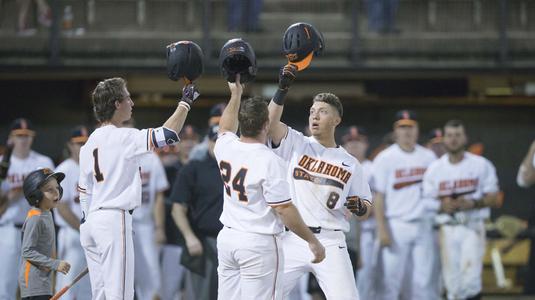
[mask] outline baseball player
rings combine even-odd
[[[425,196],[435,200],[434,208],[441,213],[437,219],[442,225],[440,229],[441,242],[442,272],[447,293],[447,299],[481,299],[483,257],[485,249],[485,235],[484,220],[490,217],[490,207],[496,206],[498,199],[498,182],[495,169],[491,162],[484,158],[465,151],[467,140],[464,124],[456,119],[447,122],[444,128],[444,144],[448,153],[431,164],[424,175],[423,190]]]
[[[378,154],[372,164],[372,187],[375,192],[375,215],[377,223],[377,237],[381,246],[379,262],[381,267],[380,274],[380,280],[377,292],[378,299],[390,300],[402,298],[413,299],[434,299],[434,285],[431,279],[432,263],[432,225],[428,218],[427,203],[422,197],[421,188],[423,175],[430,163],[436,159],[433,152],[417,144],[418,134],[418,125],[414,112],[407,110],[397,112],[394,127],[395,143]]]
[[[268,106],[261,99],[251,98],[241,102],[242,88],[238,73],[234,83],[229,83],[231,98],[221,117],[219,134],[214,150],[224,184],[224,199],[223,210],[220,220],[224,226],[217,238],[218,260],[218,283],[219,288],[218,299],[222,300],[235,299],[284,299],[280,292],[283,269],[283,255],[280,237],[286,226],[305,241],[305,250],[299,254],[309,262],[320,263],[325,257],[325,248],[306,226],[292,203],[288,184],[285,179],[285,164],[265,145],[269,126]],[[235,136],[239,121],[241,137]]]
[[[519,168],[517,176],[517,184],[521,187],[526,188],[530,186],[535,183],[535,140],[531,145],[528,151]]]
[[[82,216],[79,198],[79,193],[77,189],[79,173],[79,158],[80,148],[84,145],[88,138],[89,132],[87,128],[83,126],[77,126],[72,130],[70,139],[67,146],[70,156],[56,168],[56,172],[60,172],[66,174],[65,178],[61,183],[63,190],[63,196],[62,201],[58,203],[55,214],[55,220],[59,228],[57,237],[58,241],[58,257],[71,262],[71,272],[64,276],[58,276],[56,280],[56,291],[71,283],[80,272],[85,269],[87,265],[83,249],[80,243],[79,227]],[[75,299],[79,300],[86,299],[91,299],[91,291],[89,277],[85,275],[81,280],[66,292],[62,297],[62,299],[70,300]]]
[[[142,195],[142,181],[140,169],[140,157],[156,148],[179,142],[178,133],[181,130],[190,107],[199,94],[193,84],[186,85],[183,90],[182,98],[173,114],[161,127],[139,130],[132,128],[121,128],[122,124],[131,117],[133,104],[125,82],[122,78],[111,78],[98,83],[92,95],[93,106],[95,115],[101,126],[92,133],[80,152],[80,162],[79,191],[83,218],[80,227],[80,240],[85,252],[89,270],[93,299],[134,299],[134,250],[132,234],[132,211],[141,205]]]
[[[374,285],[375,281],[375,277],[378,270],[376,268],[377,256],[376,254],[378,250],[375,244],[375,220],[371,214],[368,219],[359,222],[360,227],[360,231],[352,230],[349,232],[350,236],[346,235],[348,243],[348,248],[351,249],[350,242],[354,243],[354,247],[358,247],[354,251],[358,252],[359,259],[358,268],[355,274],[357,281],[357,288],[362,299],[373,299],[375,294]],[[369,146],[367,135],[364,128],[355,126],[351,126],[343,137],[343,146],[345,150],[356,158],[361,163],[366,180],[369,182],[372,162],[365,157]],[[354,220],[351,220],[349,224],[353,225]]]
[[[164,201],[164,192],[168,189],[169,185],[165,173],[164,167],[157,154],[152,152],[144,155],[140,159],[142,190],[142,195],[141,204],[132,215],[133,220],[135,261],[135,267],[134,284],[137,298],[142,299],[151,299],[159,293],[161,280],[158,259],[158,248],[156,242],[156,236],[161,235],[165,228],[163,227]],[[123,127],[130,128],[134,128],[134,119],[132,118],[128,121],[123,123]],[[159,224],[155,227],[157,218]]]
[[[18,266],[21,248],[21,230],[26,214],[31,209],[24,197],[22,187],[23,181],[27,174],[40,167],[45,168],[53,169],[54,165],[51,159],[32,150],[31,147],[36,133],[31,122],[23,117],[15,120],[11,123],[8,144],[13,144],[13,151],[11,155],[10,164],[7,174],[7,178],[1,184],[1,191],[7,198],[7,209],[0,217],[0,265],[0,279],[0,300],[14,300],[17,289],[17,280]]]
[[[326,247],[326,260],[318,264],[311,264],[303,253],[306,245],[292,233],[285,235],[283,243],[285,256],[284,291],[286,297],[303,274],[311,272],[315,275],[322,290],[328,299],[359,299],[345,239],[344,232],[349,231],[349,223],[346,217],[347,208],[362,218],[366,218],[371,210],[371,193],[361,166],[357,159],[336,144],[334,135],[336,127],[341,121],[343,110],[341,102],[334,94],[322,93],[315,96],[309,114],[309,125],[312,136],[308,137],[280,122],[285,96],[295,77],[296,66],[288,65],[281,69],[279,76],[279,88],[269,104],[271,145],[276,153],[290,166],[287,172],[292,198],[308,227]]]

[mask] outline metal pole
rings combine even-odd
[[[202,40],[204,54],[207,61],[207,65],[211,64],[212,58],[212,52],[211,29],[211,24],[210,19],[212,14],[211,9],[211,0],[203,0],[203,9],[202,32],[202,36],[203,42]]]
[[[351,0],[351,19],[352,27],[351,25],[352,30],[351,51],[351,61],[354,66],[357,66],[361,64],[361,51],[360,46],[361,48],[361,43],[359,31],[358,8],[358,0]]]
[[[49,65],[54,66],[60,65],[61,61],[60,60],[60,21],[59,23],[60,15],[60,5],[59,0],[51,0],[52,19],[52,23],[50,28],[49,37],[49,48],[50,52],[49,61]]]
[[[507,0],[500,0],[500,4],[499,27],[499,41],[500,45],[499,50],[499,62],[501,66],[506,66],[509,61],[509,47],[507,30],[507,26],[508,6]]]

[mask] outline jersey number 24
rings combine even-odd
[[[248,169],[242,167],[236,174],[232,180],[232,189],[238,193],[238,197],[239,201],[247,202],[248,198],[246,194],[244,183],[247,173]],[[231,171],[232,169],[231,164],[225,161],[221,161],[219,165],[220,170],[222,179],[224,183],[226,193],[230,198],[231,194],[230,184],[231,176]]]

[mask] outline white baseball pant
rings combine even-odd
[[[80,226],[80,240],[85,253],[89,271],[93,300],[132,300],[134,297],[134,251],[132,235],[132,215],[127,211],[116,209],[99,209],[90,213],[85,223]]]
[[[378,253],[380,250],[378,241],[376,239],[375,228],[366,228],[361,230],[360,239],[360,249],[359,251],[361,266],[356,272],[357,284],[357,288],[362,299],[375,299],[376,291],[376,284],[379,277],[377,273],[380,270],[377,267]]]
[[[475,220],[466,225],[446,225],[442,226],[440,232],[441,242],[442,272],[447,293],[448,300],[464,299],[474,296],[481,292],[482,288],[482,279],[483,259],[485,248],[485,230],[483,220]]]
[[[21,231],[12,223],[7,223],[0,226],[0,265],[2,266],[0,269],[0,300],[10,300],[15,299],[18,287],[18,277],[21,249]]]
[[[284,268],[283,291],[286,298],[299,280],[305,273],[312,272],[316,277],[321,288],[328,300],[332,299],[341,300],[357,300],[359,299],[351,263],[347,249],[345,234],[341,231],[323,230],[315,235],[325,248],[325,259],[321,262],[317,264],[312,264],[313,254],[311,253],[307,243],[292,232],[287,232],[283,237],[284,259]]]
[[[136,223],[135,220],[133,226],[134,230],[133,239],[134,243],[135,259],[135,265],[134,284],[136,296],[139,299],[152,299],[154,296],[159,294],[161,281],[158,260],[158,248],[155,241],[153,224]]]
[[[281,289],[281,279],[283,271],[283,255],[280,237],[276,235],[258,234],[239,231],[225,226],[220,232],[217,238],[218,260],[219,260],[218,273],[218,300],[235,300],[239,299],[272,300],[276,300],[283,299],[281,293],[274,293]]]

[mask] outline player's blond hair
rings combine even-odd
[[[331,93],[319,93],[314,97],[313,102],[323,102],[328,104],[335,108],[339,114],[340,117],[344,116],[343,115],[343,107],[341,102],[339,98],[335,95]]]
[[[122,78],[116,77],[112,78],[106,79],[98,83],[92,94],[93,109],[96,118],[98,122],[103,122],[111,120],[116,109],[115,104],[115,100],[120,102],[124,100],[126,96],[124,93],[124,89],[126,86],[126,81]]]
[[[269,119],[269,113],[267,103],[262,98],[258,97],[254,97],[245,100],[241,102],[238,118],[240,127],[240,132],[242,136],[249,137],[257,137],[261,132],[266,123]]]

